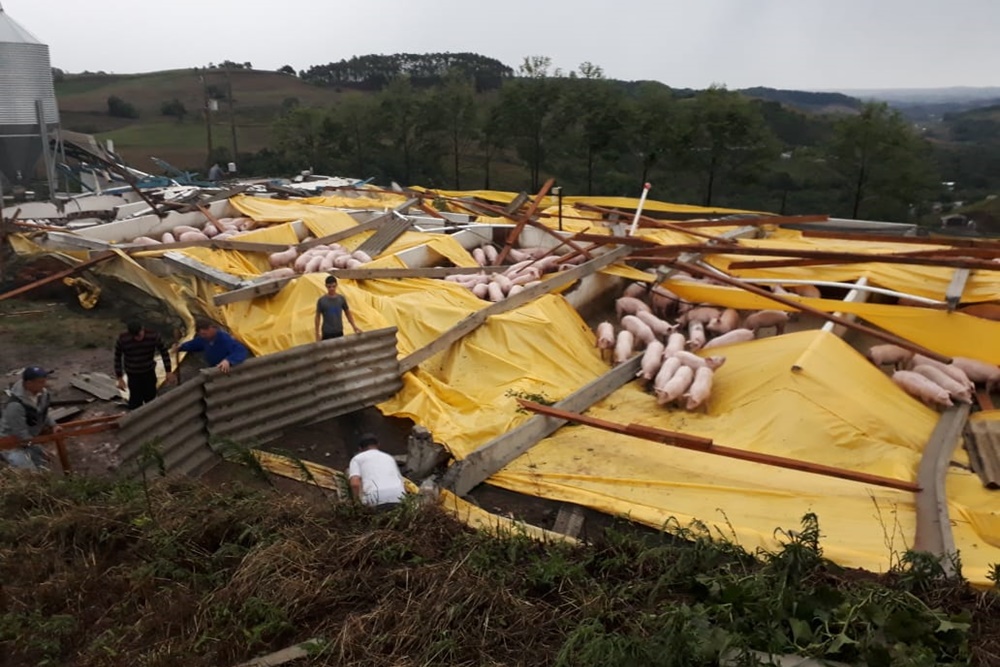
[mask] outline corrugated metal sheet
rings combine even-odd
[[[969,452],[972,468],[980,477],[985,487],[995,489],[1000,487],[1000,422],[982,421],[973,421],[968,424],[966,444]]]
[[[400,236],[411,227],[411,222],[407,218],[394,215],[392,219],[382,224],[374,234],[357,248],[372,257],[375,257],[380,254],[386,249]]]
[[[128,475],[137,476],[144,445],[152,442],[163,457],[167,474],[201,475],[222,460],[209,444],[217,439],[228,439],[246,447],[264,443],[279,437],[288,426],[318,422],[374,405],[396,394],[403,387],[396,347],[396,328],[388,328],[298,347],[274,354],[248,360],[227,376],[213,370],[204,370],[196,377],[123,418],[119,432],[122,468]]]
[[[121,444],[119,452],[123,462],[122,469],[131,476],[138,476],[143,446],[151,442],[163,458],[166,473],[194,476],[202,474],[222,460],[209,446],[209,436],[205,420],[205,388],[206,376],[202,374],[164,394],[151,403],[131,412],[122,419],[119,434]],[[156,464],[151,463],[150,472],[157,475]]]
[[[43,105],[45,122],[51,125],[58,124],[59,120],[54,90],[48,47],[40,44],[0,42],[0,90],[3,94],[0,98],[0,126],[37,126],[36,100],[43,100]]]
[[[378,403],[397,393],[402,386],[396,346],[396,328],[389,328],[303,346],[247,361],[235,372],[229,375],[211,373],[205,386],[206,416],[209,432],[215,437],[228,438],[245,445],[264,443],[279,437],[284,429],[296,425],[322,421]]]

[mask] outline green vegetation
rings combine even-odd
[[[314,654],[301,664],[352,665],[674,665],[761,664],[758,653],[793,653],[878,666],[991,664],[998,650],[1000,616],[993,593],[973,593],[960,581],[947,578],[936,560],[909,553],[884,577],[844,570],[823,559],[817,518],[806,515],[799,531],[778,532],[784,544],[776,553],[752,553],[711,537],[703,527],[666,526],[671,534],[610,528],[591,546],[543,545],[516,534],[497,539],[467,530],[437,509],[408,504],[398,511],[374,516],[353,504],[305,499],[233,485],[215,490],[191,481],[157,480],[149,484],[0,473],[0,647],[8,664],[63,665],[229,665],[315,637]]]
[[[139,117],[139,113],[135,106],[112,94],[107,100],[108,114],[113,117],[135,119]]]
[[[104,131],[133,163],[145,169],[150,153],[188,170],[203,171],[208,151],[204,109],[206,96],[227,101],[231,85],[234,99],[210,114],[216,159],[225,150],[231,157],[230,122],[237,127],[240,172],[249,175],[288,175],[309,167],[318,172],[437,187],[533,190],[553,175],[567,194],[637,195],[643,182],[652,182],[656,199],[798,214],[813,213],[903,221],[927,220],[932,203],[981,199],[1000,187],[996,114],[987,108],[948,116],[939,123],[915,125],[887,108],[843,95],[757,88],[742,91],[673,89],[658,83],[609,81],[599,66],[584,62],[576,71],[562,72],[544,56],[527,57],[516,71],[498,61],[473,54],[394,54],[361,56],[296,72],[287,65],[278,72],[258,72],[238,63],[142,75],[62,74],[56,88],[69,127]],[[143,119],[121,126],[94,119],[110,94],[129,101],[143,118],[161,116],[167,99],[172,110],[191,111],[182,137]],[[958,182],[954,191],[941,185],[942,180]]]

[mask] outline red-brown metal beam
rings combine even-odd
[[[772,466],[916,493],[922,490],[916,483],[789,458],[717,445],[711,440],[637,424],[618,424],[520,399],[518,401],[522,407],[537,413],[573,422],[681,448]]]
[[[517,241],[521,233],[528,222],[534,215],[540,205],[541,201],[548,193],[555,183],[555,179],[549,178],[543,185],[537,194],[526,212],[519,217],[516,226],[511,231],[508,236],[506,242],[497,259],[497,264],[503,264],[511,249]]]
[[[756,286],[701,267],[697,265],[675,261],[668,263],[681,271],[685,271],[693,275],[700,275],[744,290],[796,310],[811,314],[824,320],[833,322],[911,351],[931,358],[946,364],[951,362],[951,358],[889,333],[860,324],[852,320],[841,317],[771,292]]]
[[[976,269],[996,271],[1000,271],[1000,263],[985,260],[946,258],[936,258],[907,254],[873,254],[807,250],[784,248],[767,248],[747,246],[731,246],[723,247],[699,244],[663,246],[636,250],[632,259],[648,259],[654,261],[661,260],[664,256],[671,257],[676,256],[683,252],[690,252],[711,255],[748,255],[776,257],[782,258],[782,266],[786,266],[785,262],[801,259],[806,260],[822,260],[822,263],[881,263]],[[745,263],[746,268],[764,268],[770,262]]]
[[[941,236],[918,237],[883,234],[874,234],[843,232],[822,230],[804,230],[800,233],[805,237],[867,242],[933,245],[945,245],[959,247],[996,248],[1000,251],[1000,242],[992,239],[975,239]]]

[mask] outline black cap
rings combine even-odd
[[[27,366],[22,372],[22,380],[27,381],[48,377],[51,372],[37,366]]]

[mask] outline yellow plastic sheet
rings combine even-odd
[[[797,280],[852,282],[863,276],[867,276],[870,284],[914,295],[943,300],[947,288],[955,272],[954,268],[916,265],[878,263],[834,264],[817,266],[730,270],[728,265],[738,262],[780,259],[776,257],[757,257],[745,255],[714,255],[709,258],[709,263],[734,275],[747,278],[782,278]],[[766,239],[741,239],[740,246],[773,249],[814,250],[882,255],[945,248],[932,244],[902,244],[886,242],[853,241],[821,238],[803,237],[800,232],[792,230],[776,230]],[[962,303],[982,302],[1000,299],[1000,271],[977,270],[972,272],[962,296]]]
[[[786,297],[829,313],[851,313],[885,330],[944,355],[969,357],[1000,365],[1000,323],[960,313],[925,308],[865,303],[848,303],[838,300]],[[670,280],[665,286],[684,299],[697,303],[707,303],[739,309],[766,309],[789,310],[786,306],[740,289],[682,280]]]

